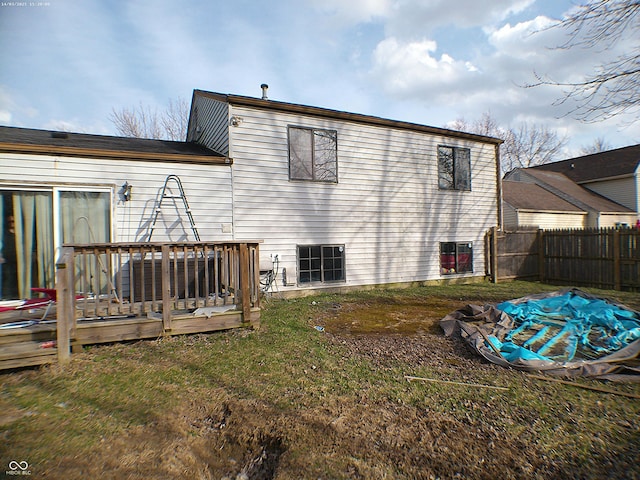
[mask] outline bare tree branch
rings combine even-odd
[[[576,49],[595,50],[602,52],[612,48],[624,36],[630,36],[633,45],[626,52],[613,60],[594,67],[594,72],[585,74],[582,81],[563,81],[552,78],[550,74],[542,75],[534,72],[537,81],[525,86],[530,88],[544,85],[562,87],[564,91],[563,96],[554,102],[555,106],[572,103],[568,114],[586,123],[594,123],[623,114],[633,114],[639,111],[638,93],[640,89],[640,0],[591,0],[579,6],[562,21],[550,27],[564,29],[568,35],[568,40],[555,48],[564,50]]]
[[[514,127],[502,128],[490,113],[484,113],[481,118],[473,122],[469,122],[463,118],[457,120],[447,127],[454,129],[503,139],[504,142],[501,147],[501,168],[504,173],[517,168],[522,168],[549,163],[556,160],[556,156],[567,143],[567,138],[559,136],[558,133],[544,126],[522,122]]]
[[[179,97],[176,101],[170,100],[168,106],[165,111],[159,113],[157,109],[153,110],[148,106],[140,105],[134,108],[123,108],[119,110],[113,109],[109,117],[119,134],[127,137],[161,139],[180,141],[185,140],[189,113],[189,102]]]
[[[598,137],[590,144],[582,147],[580,151],[582,155],[588,155],[603,152],[609,150],[613,148],[611,144],[603,137]]]

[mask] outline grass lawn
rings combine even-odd
[[[514,282],[368,291],[285,300],[273,298],[264,303],[260,330],[241,330],[90,347],[73,356],[71,364],[0,373],[0,476],[10,471],[9,462],[28,462],[32,478],[227,479],[288,479],[541,478],[640,478],[640,400],[539,380],[525,373],[497,367],[472,354],[458,339],[445,338],[437,322],[446,314],[470,303],[492,303],[559,288],[535,283]],[[640,311],[640,294],[588,289],[592,293],[611,298]],[[640,383],[609,384],[583,379],[582,383],[640,395]],[[470,384],[406,381],[406,375]]]

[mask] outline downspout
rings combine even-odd
[[[234,173],[233,162],[230,167],[231,209],[231,225],[232,240],[236,240],[235,208],[235,198],[234,177]],[[227,123],[228,141],[228,150],[227,154],[229,158],[233,158],[233,151],[232,153],[233,144],[231,136],[232,136],[232,129],[233,123],[232,106],[228,103],[228,119]]]

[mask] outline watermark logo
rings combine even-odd
[[[11,460],[8,465],[9,470],[5,471],[6,475],[21,475],[30,476],[31,472],[29,469],[29,465],[27,461],[19,461]]]

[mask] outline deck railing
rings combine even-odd
[[[174,315],[199,309],[207,316],[229,309],[241,312],[243,323],[248,325],[256,322],[260,315],[252,313],[259,307],[260,299],[259,264],[259,242],[232,242],[146,243],[130,243],[65,245],[57,265],[57,300],[58,344],[69,344],[69,339],[75,338],[78,321],[89,320],[110,320],[141,317],[162,318],[163,330],[170,333]]]

